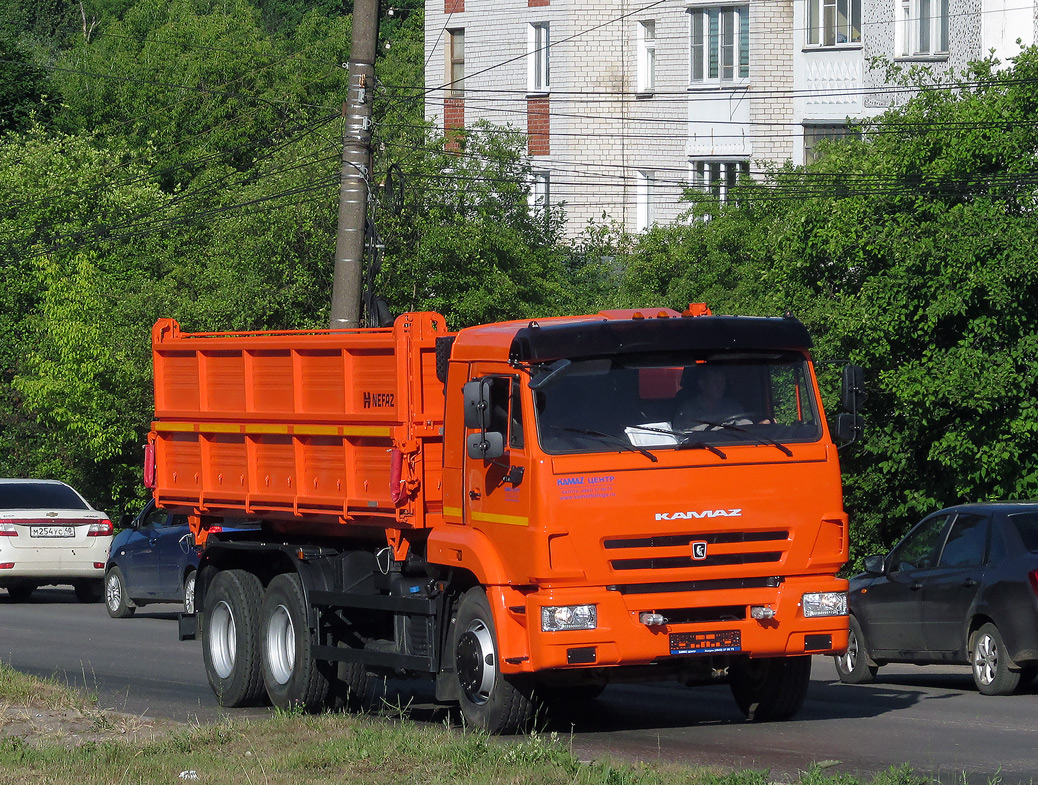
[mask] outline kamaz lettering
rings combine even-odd
[[[741,508],[724,510],[726,509],[681,512],[667,513],[657,513],[654,520],[661,521],[666,521],[696,519],[724,517],[741,517]]]

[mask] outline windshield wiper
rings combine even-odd
[[[674,436],[680,440],[676,446],[679,449],[706,449],[721,458],[727,460],[726,454],[716,446],[700,440],[693,441],[689,438],[692,432],[686,431],[677,431],[646,426],[639,425],[629,426],[638,430],[659,433]]]
[[[692,419],[691,422],[712,427],[713,428],[735,431],[746,435],[759,444],[766,444],[774,446],[789,457],[793,457],[793,452],[785,445],[780,442],[769,437],[757,434],[744,427],[727,422],[720,422]],[[681,433],[689,433],[696,432],[690,430]]]
[[[551,425],[551,428],[558,430],[592,437],[609,444],[614,444],[627,450],[637,452],[642,454],[653,462],[658,462],[658,458],[646,449],[632,444],[623,438],[610,434],[598,431],[561,426]]]

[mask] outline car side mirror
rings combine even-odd
[[[867,397],[864,385],[864,371],[860,366],[849,364],[843,367],[841,403],[844,410],[851,413],[857,413],[864,403]]]
[[[501,457],[504,453],[504,437],[502,433],[494,431],[482,431],[484,432],[470,434],[467,438],[467,453],[469,458],[480,459],[487,461]]]
[[[866,573],[877,576],[885,574],[885,559],[883,555],[868,555],[864,561],[864,568]]]
[[[864,432],[864,418],[858,413],[845,413],[837,414],[836,433],[838,441],[844,446],[851,444],[861,438]]]
[[[491,379],[476,379],[466,383],[463,388],[464,424],[466,428],[485,431],[490,427],[491,413]]]

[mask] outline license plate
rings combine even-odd
[[[708,654],[741,652],[741,634],[739,630],[724,630],[720,631],[671,633],[669,637],[671,655],[710,653]]]
[[[30,526],[30,537],[37,538],[69,538],[74,537],[75,532],[73,526]]]

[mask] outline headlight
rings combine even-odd
[[[588,630],[597,628],[597,610],[594,604],[583,605],[548,607],[541,607],[541,627],[543,632],[569,630]]]
[[[803,616],[808,617],[819,617],[847,615],[848,609],[846,592],[821,592],[803,594],[802,601]]]

